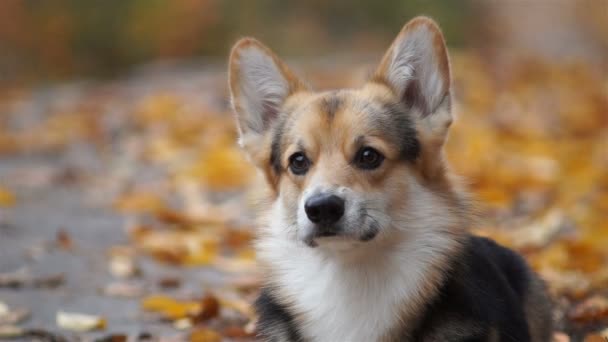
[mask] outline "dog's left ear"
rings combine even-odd
[[[373,77],[374,81],[387,85],[404,105],[414,113],[422,140],[430,139],[442,145],[449,127],[452,121],[450,110],[450,92],[451,82],[449,61],[443,36],[438,26],[432,19],[424,17],[417,17],[405,25],[384,56]]]

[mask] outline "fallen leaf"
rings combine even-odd
[[[232,309],[249,318],[250,319],[254,319],[256,315],[250,303],[244,300],[236,298],[221,298],[220,300],[221,306],[227,308]]]
[[[178,288],[181,284],[181,282],[179,278],[173,277],[162,277],[158,282],[158,284],[161,288],[166,289],[173,289]]]
[[[141,285],[123,282],[112,282],[106,286],[103,290],[103,294],[107,296],[113,297],[134,298],[142,296],[144,292],[144,289]]]
[[[210,319],[218,316],[220,309],[220,303],[216,297],[210,294],[208,294],[199,301],[200,305],[197,311],[194,312],[191,316],[195,323],[199,323]]]
[[[0,339],[9,339],[18,338],[24,336],[27,332],[22,328],[18,326],[12,325],[0,325]]]
[[[606,338],[604,336],[597,334],[592,334],[585,336],[584,341],[585,342],[606,342]]]
[[[569,318],[575,321],[585,323],[600,321],[600,320],[608,318],[608,299],[597,295],[589,298],[580,303],[570,310],[568,314]]]
[[[161,314],[166,318],[171,320],[175,320],[188,317],[192,314],[198,312],[200,307],[200,303],[195,301],[180,301],[164,295],[153,295],[142,300],[142,308],[145,310],[157,312]]]
[[[127,278],[136,276],[141,274],[140,268],[137,264],[135,257],[135,253],[132,249],[128,248],[115,247],[110,250],[109,269],[110,273],[115,277],[120,278]]]
[[[38,288],[56,288],[63,284],[65,280],[64,274],[54,274],[42,276],[32,276],[27,269],[21,269],[14,272],[4,273],[0,273],[0,288],[4,287],[11,288],[31,287]]]
[[[14,205],[16,201],[14,194],[7,189],[6,189],[1,186],[0,187],[0,207],[10,207]]]
[[[195,323],[201,322],[217,316],[219,314],[220,304],[218,300],[213,295],[208,295],[198,301],[190,300],[179,300],[163,295],[154,295],[146,298],[142,301],[142,308],[145,310],[157,312],[163,315],[166,319],[177,320],[187,318]]]
[[[56,238],[56,245],[60,248],[64,250],[71,250],[73,247],[73,242],[70,236],[65,230],[61,229],[57,231]]]
[[[570,337],[566,334],[562,332],[554,332],[552,342],[570,342]]]
[[[201,179],[209,187],[216,190],[221,190],[239,188],[248,184],[251,180],[254,173],[250,164],[246,163],[241,152],[233,146],[217,146],[207,151],[201,157],[200,161],[192,167],[191,172],[193,176]]]
[[[206,234],[196,231],[181,231],[149,230],[144,233],[137,233],[137,235],[132,235],[137,245],[145,252],[153,256],[158,260],[166,263],[195,266],[200,265],[208,265],[214,262],[219,251],[219,239],[217,235],[210,232]]]
[[[115,201],[114,206],[119,210],[126,213],[130,213],[153,212],[157,211],[165,207],[164,202],[161,197],[153,193],[145,192],[131,192],[124,195]]]
[[[56,288],[64,284],[65,280],[65,275],[63,274],[52,274],[54,275],[49,275],[47,276],[34,278],[32,283],[34,287],[39,288]]]
[[[62,336],[56,333],[41,329],[28,329],[24,332],[26,336],[31,338],[34,341],[43,341],[64,342],[68,342],[68,340]]]
[[[152,334],[151,334],[147,332],[140,332],[137,337],[137,341],[143,341],[152,340],[153,337]]]
[[[252,337],[255,335],[251,332],[246,330],[245,327],[234,325],[230,325],[222,330],[222,335],[229,338],[241,338]]]
[[[205,328],[198,328],[194,330],[193,330],[190,335],[190,342],[221,342],[222,340],[222,336],[217,332],[213,330]]]
[[[512,231],[513,239],[513,247],[520,249],[540,248],[550,242],[562,229],[566,224],[565,215],[559,209],[554,209],[541,218],[524,227],[518,228]]]
[[[193,323],[191,319],[189,318],[180,318],[173,322],[173,326],[175,329],[182,330],[190,329],[192,327]]]
[[[128,340],[128,336],[123,334],[114,334],[106,336],[105,336],[95,340],[95,342],[127,342]]]
[[[161,209],[155,212],[155,216],[161,221],[170,224],[176,225],[182,227],[186,227],[198,224],[200,221],[190,216],[185,213],[173,210],[166,208]]]
[[[20,308],[10,309],[7,307],[5,312],[4,308],[0,307],[0,325],[11,325],[20,323],[30,317],[30,311],[24,308]]]
[[[95,330],[100,330],[105,329],[106,325],[106,320],[100,316],[90,315],[78,313],[71,313],[59,311],[56,316],[56,322],[58,326],[64,329],[75,331],[83,332]]]

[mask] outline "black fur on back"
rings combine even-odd
[[[427,309],[413,335],[412,341],[439,340],[435,336],[451,341],[486,341],[490,340],[520,342],[531,341],[531,336],[526,316],[525,303],[527,296],[534,296],[532,285],[534,275],[521,256],[487,238],[470,236],[462,255],[454,259],[452,267],[445,282],[434,301],[428,304]],[[465,328],[461,331],[453,327],[458,325]],[[549,311],[545,319],[551,320]],[[442,326],[449,326],[444,332]],[[451,330],[456,336],[449,336]]]

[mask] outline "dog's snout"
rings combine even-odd
[[[319,194],[308,199],[305,203],[305,211],[310,221],[317,224],[332,224],[337,222],[344,215],[345,205],[344,199],[335,195]]]

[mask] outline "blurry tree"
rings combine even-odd
[[[158,59],[207,57],[213,59],[224,59],[230,46],[241,35],[255,35],[285,54],[331,55],[345,48],[355,53],[385,46],[403,24],[412,17],[421,14],[433,16],[442,24],[449,43],[458,45],[463,42],[463,32],[472,25],[470,1],[389,0],[372,2],[363,0],[343,1],[328,1],[314,0],[303,2],[272,0],[249,1],[245,0],[115,0],[93,1],[69,0],[42,1],[32,0],[1,0],[0,5],[0,81],[57,79],[70,77],[115,76],[132,65]]]

